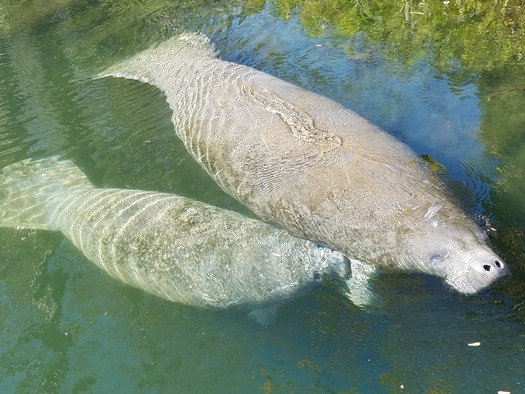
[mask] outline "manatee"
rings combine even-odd
[[[96,188],[73,162],[54,157],[35,161],[25,160],[5,167],[0,177],[0,227],[6,227],[61,231],[90,260],[115,279],[167,300],[196,306],[223,308],[238,305],[274,309],[273,305],[304,291],[324,277],[331,276],[342,279],[349,274],[349,260],[341,253],[300,238],[293,237],[283,230],[240,214],[176,195],[135,190]]]
[[[226,192],[248,207],[262,220],[288,230],[293,235],[317,242],[344,253],[352,262],[352,280],[350,287],[356,301],[366,304],[370,278],[378,272],[418,272],[437,276],[460,293],[473,294],[485,288],[507,273],[505,263],[489,248],[486,236],[468,215],[456,205],[448,190],[423,160],[404,144],[356,113],[329,99],[247,66],[221,60],[207,37],[199,34],[183,34],[145,50],[95,76],[99,78],[109,76],[135,79],[155,86],[163,92],[173,113],[172,119],[176,133],[194,158]]]

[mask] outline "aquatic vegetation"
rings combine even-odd
[[[389,58],[402,59],[409,64],[424,56],[431,57],[435,65],[444,70],[462,69],[477,72],[511,62],[522,62],[525,55],[525,7],[522,0],[493,1],[487,2],[477,0],[427,1],[402,0],[392,1],[370,0],[357,1],[339,0],[330,1],[318,0],[302,1],[298,0],[274,0],[282,18],[287,19],[296,14],[304,26],[312,36],[321,36],[333,27],[344,37],[352,37],[359,33],[365,33],[365,42],[384,48]],[[351,48],[348,52],[355,52],[356,48]]]

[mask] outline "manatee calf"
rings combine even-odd
[[[175,195],[133,190],[96,188],[72,162],[51,158],[35,161],[24,160],[4,168],[0,178],[0,227],[58,230],[73,242],[89,259],[116,279],[168,300],[198,306],[225,307],[244,304],[255,306],[277,302],[293,295],[326,275],[347,276],[349,261],[341,253],[289,235],[286,231],[236,213]]]
[[[206,37],[194,34],[185,34],[150,48],[104,71],[98,77],[111,76],[135,79],[154,85],[163,91],[173,112],[172,118],[176,132],[188,150],[225,191],[246,205],[263,220],[286,229],[292,234],[324,244],[362,263],[352,262],[354,301],[367,303],[358,292],[367,288],[367,279],[377,271],[405,271],[422,272],[440,277],[460,293],[474,293],[488,286],[506,272],[505,264],[486,244],[485,235],[467,215],[456,206],[440,181],[420,158],[405,145],[352,111],[331,100],[249,67],[220,60]]]

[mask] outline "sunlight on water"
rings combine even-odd
[[[181,31],[200,31],[209,35],[223,59],[251,66],[329,97],[360,113],[445,169],[451,189],[471,213],[488,218],[497,229],[494,242],[513,272],[512,278],[477,296],[465,297],[451,291],[438,280],[420,275],[384,275],[372,283],[383,303],[376,309],[361,311],[331,286],[320,286],[302,298],[291,300],[280,309],[275,324],[265,327],[255,323],[241,310],[205,310],[163,301],[108,277],[59,233],[0,228],[0,392],[158,392],[375,393],[445,393],[523,391],[525,298],[523,236],[525,229],[523,175],[525,168],[523,115],[525,77],[519,67],[475,73],[463,79],[436,68],[427,55],[414,59],[410,64],[393,61],[382,48],[366,42],[364,33],[346,37],[329,25],[318,35],[304,26],[309,21],[294,14],[285,15],[270,1],[118,2],[105,1],[81,2],[62,0],[25,15],[19,26],[14,21],[0,30],[0,168],[24,159],[54,156],[73,160],[97,187],[129,188],[175,193],[253,216],[249,211],[223,192],[189,155],[173,129],[170,110],[161,91],[148,85],[120,79],[94,80],[93,76],[113,63]],[[17,10],[14,5],[0,9],[2,17]]]

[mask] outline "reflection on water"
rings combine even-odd
[[[516,68],[493,70],[457,80],[432,67],[425,56],[408,63],[397,63],[363,38],[363,34],[345,37],[327,25],[322,34],[309,36],[293,10],[286,15],[262,1],[238,2],[168,2],[55,1],[55,9],[34,10],[22,25],[0,31],[0,168],[28,157],[40,158],[55,155],[74,160],[98,187],[125,187],[176,193],[250,214],[217,187],[186,152],[174,134],[168,107],[161,92],[147,85],[123,80],[93,81],[90,76],[118,60],[180,30],[198,30],[209,34],[225,59],[249,65],[328,96],[373,120],[423,155],[427,155],[447,169],[447,177],[469,192],[472,212],[488,216],[498,229],[495,241],[513,271],[511,280],[477,297],[464,297],[451,292],[435,279],[419,276],[391,275],[378,278],[374,284],[384,303],[378,311],[360,311],[330,287],[320,287],[305,297],[285,304],[273,326],[260,327],[239,311],[207,311],[166,302],[119,283],[102,273],[59,234],[0,228],[0,391],[5,392],[103,392],[114,390],[125,392],[436,392],[441,393],[523,391],[524,313],[523,174],[525,163],[523,128],[523,72]],[[481,347],[468,347],[472,342],[481,342]]]

